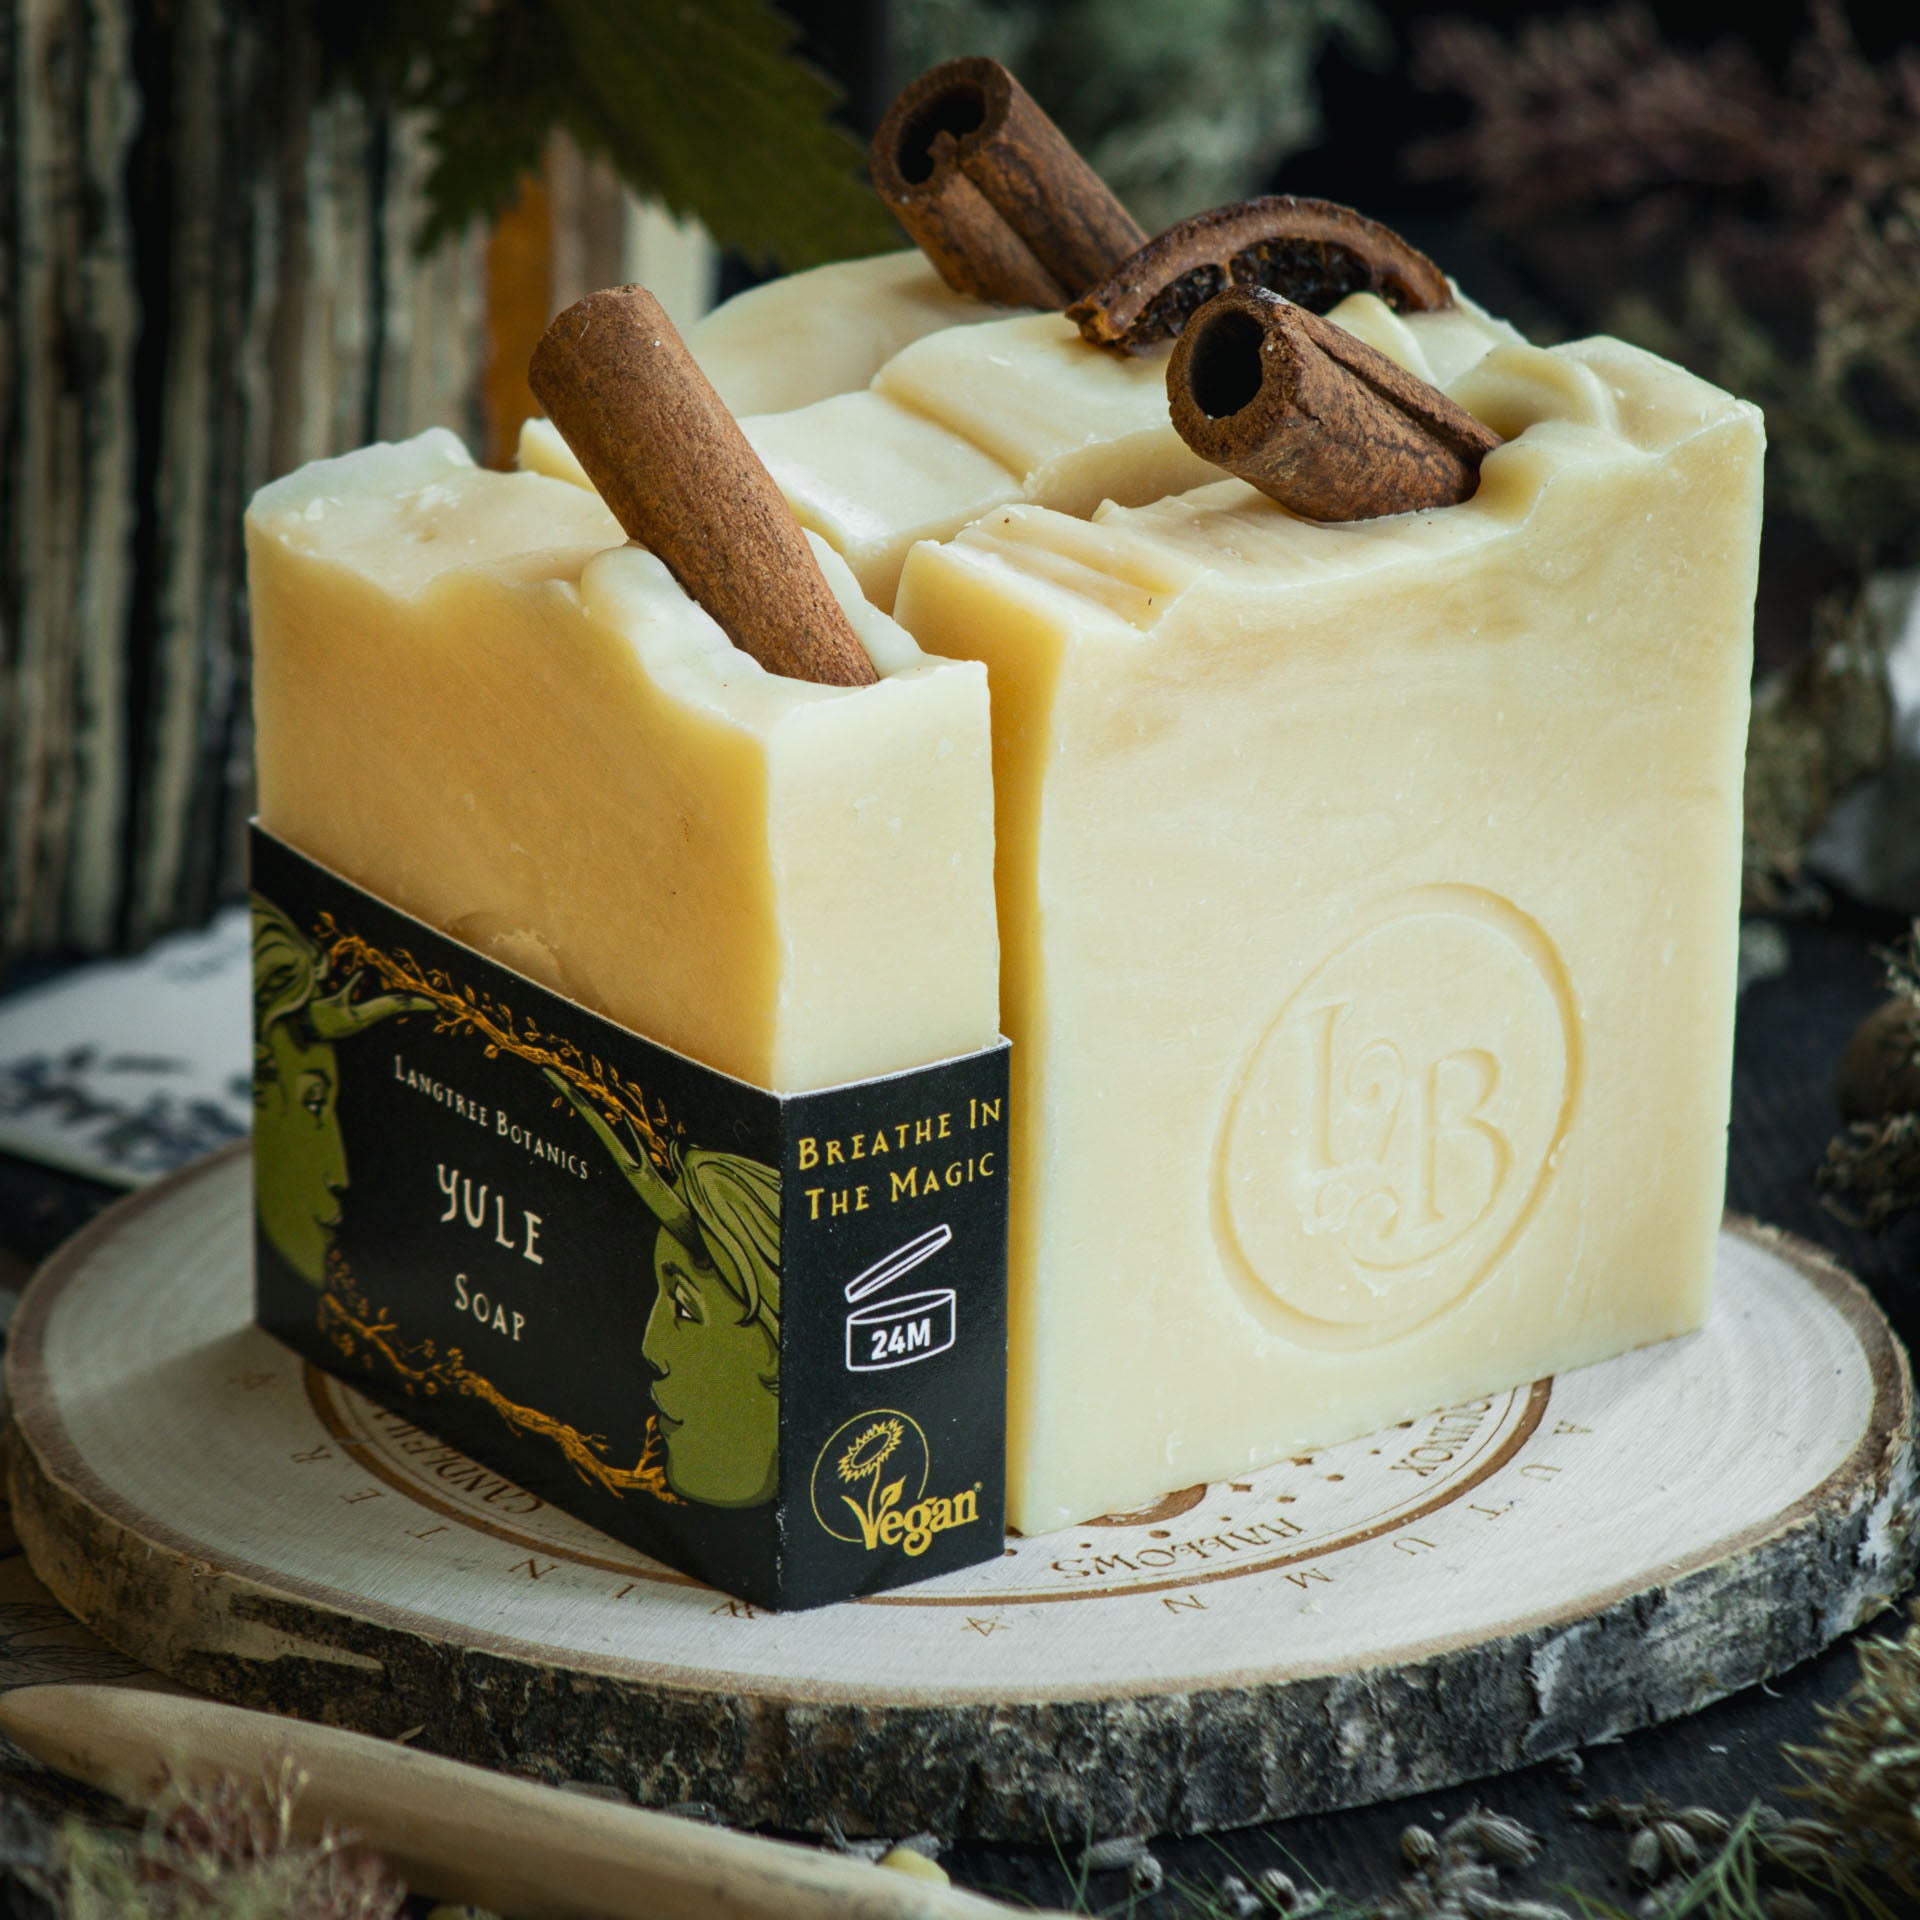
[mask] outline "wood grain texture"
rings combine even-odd
[[[306,14],[284,1],[190,0],[162,9],[122,0],[0,0],[0,79],[16,109],[0,131],[0,340],[0,959],[37,949],[139,945],[162,929],[198,920],[240,884],[252,776],[240,513],[254,487],[305,459],[441,423],[473,436],[484,347],[484,256],[479,238],[419,260],[414,250],[428,156],[414,120],[343,94],[319,95],[319,53]]]
[[[654,1806],[703,1799],[739,1823],[1044,1841],[1047,1833],[1194,1832],[1388,1797],[1510,1768],[1686,1712],[1806,1659],[1912,1580],[1914,1469],[1906,1362],[1862,1290],[1812,1250],[1748,1226],[1723,1234],[1718,1309],[1705,1332],[1215,1487],[1182,1490],[1148,1512],[1038,1540],[1012,1539],[1002,1560],[876,1601],[789,1616],[763,1616],[617,1546],[299,1364],[246,1322],[249,1231],[244,1158],[230,1154],[116,1209],[47,1269],[18,1314],[10,1354],[15,1522],[41,1576],[64,1603],[130,1655],[217,1696],[392,1736],[418,1726],[421,1746],[541,1778],[600,1781]]]

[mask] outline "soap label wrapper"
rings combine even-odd
[[[403,914],[255,827],[252,832],[257,1319],[303,1358],[556,1508],[750,1603],[791,1609],[878,1591],[997,1557],[1004,1533],[1008,1047],[872,1080],[791,1096],[754,1088],[631,1033]]]

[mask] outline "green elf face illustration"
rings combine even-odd
[[[546,1076],[588,1123],[659,1225],[653,1248],[655,1291],[642,1343],[642,1354],[655,1376],[650,1388],[669,1487],[686,1500],[740,1509],[770,1501],[777,1493],[780,1174],[766,1163],[710,1149],[674,1150],[664,1176],[639,1141],[617,1135],[596,1105],[562,1075],[549,1069]]]
[[[339,1075],[336,1045],[347,1037],[390,1016],[431,1009],[432,1002],[417,994],[393,993],[356,1000],[357,974],[323,998],[327,959],[280,908],[256,893],[252,901],[255,1020],[254,1079],[254,1142],[257,1218],[264,1236],[302,1279],[321,1289],[348,1179],[347,1159],[337,1113]]]
[[[774,1497],[777,1456],[777,1344],[759,1317],[743,1317],[743,1303],[704,1253],[681,1243],[663,1226],[656,1237],[653,1265],[658,1289],[641,1350],[657,1376],[650,1390],[663,1440],[667,1483],[684,1498],[721,1507],[751,1507]]]
[[[327,1254],[340,1219],[340,1202],[349,1174],[337,1116],[338,1068],[333,1045],[312,1037],[302,1022],[281,1021],[265,1035],[263,1070],[256,1073],[254,1096],[254,1145],[258,1218],[267,1237],[299,1276],[318,1289],[324,1283]]]

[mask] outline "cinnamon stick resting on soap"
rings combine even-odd
[[[951,60],[928,71],[897,96],[875,135],[870,158],[876,190],[954,290],[987,301],[1059,309],[1107,276],[1147,240],[1145,232],[1005,67],[989,58]]]
[[[879,678],[827,582],[791,509],[653,296],[644,287],[628,286],[593,293],[559,315],[538,344],[529,365],[529,383],[624,531],[660,557],[683,587],[740,648],[773,673],[828,685],[867,686]]]
[[[1066,310],[1088,343],[1128,352],[1180,334],[1190,316],[1216,293],[1230,286],[1259,286],[1322,314],[1353,292],[1372,291],[1397,311],[1431,311],[1453,305],[1452,287],[1437,266],[1394,231],[1338,203],[1294,196],[1266,196],[1193,215],[1152,239]]]
[[[1243,478],[1298,515],[1321,521],[1342,522],[1456,504],[1476,492],[1481,461],[1502,440],[1441,392],[1336,325],[1261,288],[1234,288],[1215,296],[1186,324],[1168,364],[1167,383],[1173,425],[1193,452]]]

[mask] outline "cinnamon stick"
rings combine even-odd
[[[793,512],[651,293],[628,285],[591,294],[555,318],[532,354],[528,383],[624,530],[659,556],[691,597],[711,615],[733,642],[773,673],[829,685],[871,685],[879,677],[827,582]]]
[[[951,287],[966,295],[1002,304],[1062,309],[1081,291],[1101,281],[1145,242],[1145,232],[1005,67],[985,57],[967,57],[936,66],[900,92],[880,125],[872,145],[872,172],[878,192]]]
[[[1169,360],[1167,379],[1172,424],[1198,455],[1237,474],[1297,514],[1320,521],[1343,522],[1459,503],[1477,490],[1481,460],[1502,440],[1437,389],[1334,324],[1261,288],[1234,288],[1215,296],[1190,319]]]
[[[1374,292],[1396,310],[1435,310],[1455,304],[1451,285],[1434,262],[1389,228],[1337,202],[1277,194],[1222,206],[1184,220],[1153,238],[1067,309],[1089,343],[1128,351],[1177,335],[1198,307],[1227,286],[1260,286],[1322,314],[1355,291]]]

